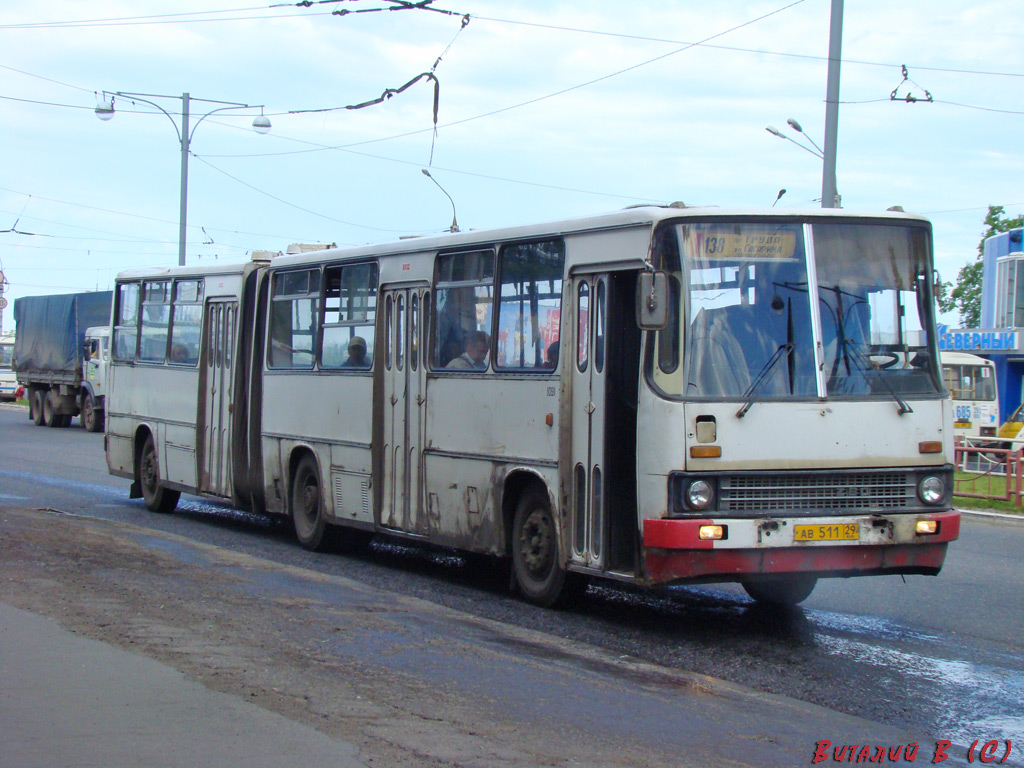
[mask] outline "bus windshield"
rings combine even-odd
[[[894,399],[904,406],[901,396],[940,394],[941,385],[928,334],[932,301],[928,234],[926,228],[849,220],[829,223],[757,222],[679,224],[660,233],[655,251],[659,267],[669,273],[674,315],[652,349],[653,381],[667,396],[680,398],[765,399],[844,397]]]
[[[0,344],[0,369],[8,369],[12,368],[13,344]]]

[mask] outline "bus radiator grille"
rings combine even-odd
[[[913,476],[906,473],[833,473],[730,475],[720,478],[719,493],[720,510],[727,512],[843,510],[868,512],[910,507],[916,504],[916,490]]]

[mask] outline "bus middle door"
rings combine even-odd
[[[197,444],[199,451],[199,488],[201,492],[222,496],[232,496],[231,431],[231,400],[233,373],[233,344],[236,330],[238,301],[212,301],[207,302],[204,326],[203,354],[200,359],[200,394]]]
[[[604,510],[605,502],[604,457],[605,453],[607,286],[607,277],[586,275],[574,279],[574,315],[576,327],[574,353],[565,363],[570,366],[572,387],[570,504],[571,512],[571,561],[591,568],[602,569],[604,565],[605,535]]]
[[[426,333],[426,309],[429,305],[429,292],[426,287],[388,288],[383,291],[385,314],[385,339],[383,425],[383,487],[380,523],[384,527],[422,536],[428,533],[428,522],[423,501],[421,453],[425,437],[426,361],[424,357]]]

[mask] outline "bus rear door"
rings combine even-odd
[[[238,301],[211,300],[207,303],[204,327],[203,356],[200,361],[200,394],[197,436],[200,492],[226,497],[232,496],[231,441],[231,398],[234,366],[233,361],[238,309]]]

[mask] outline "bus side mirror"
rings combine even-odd
[[[665,272],[652,272],[644,271],[639,274],[637,293],[637,325],[644,330],[662,330],[668,325],[668,309],[669,303],[668,278]]]

